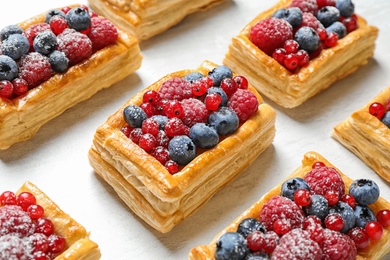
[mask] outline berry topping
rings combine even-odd
[[[390,226],[390,210],[388,209],[384,209],[386,210],[381,210],[377,213],[376,217],[378,222],[384,227],[386,227]]]
[[[48,23],[49,23],[52,18],[56,16],[64,18],[66,17],[65,13],[62,11],[57,9],[53,9],[49,11],[48,11],[45,18],[45,22]]]
[[[266,230],[262,222],[254,218],[245,218],[247,219],[243,219],[239,224],[237,228],[237,232],[246,237],[251,233],[257,231],[264,233],[266,233]]]
[[[367,233],[364,228],[358,227],[354,227],[356,228],[352,228],[347,234],[354,242],[358,250],[359,249],[363,249],[367,247],[369,245],[370,239],[369,235]]]
[[[330,213],[332,214],[327,215],[324,221],[325,227],[331,230],[339,231],[343,229],[344,225],[344,219],[339,214],[335,213]]]
[[[180,165],[185,165],[187,164],[195,158],[196,154],[196,147],[192,140],[187,136],[183,135],[179,135],[172,138],[169,143],[168,148],[170,157],[176,162]]]
[[[336,7],[340,12],[341,16],[345,17],[349,17],[354,14],[354,5],[351,0],[335,0],[335,3]]]
[[[311,200],[311,198],[310,191],[306,189],[298,189],[294,194],[294,199],[295,203],[299,206],[307,206],[310,204]]]
[[[369,107],[369,113],[374,116],[378,118],[379,119],[381,119],[385,113],[386,109],[384,105],[378,102],[373,102]]]
[[[52,17],[51,18],[49,21],[50,28],[52,32],[56,35],[58,35],[62,33],[65,29],[69,28],[66,18],[63,18],[65,17],[58,15],[56,15]]]
[[[130,105],[126,107],[125,107],[123,112],[124,118],[124,119],[128,125],[129,124],[132,127],[136,128],[137,127],[141,127],[143,122],[147,117],[146,113],[138,106],[134,105]]]
[[[357,254],[357,250],[355,245],[352,239],[348,236],[339,232],[328,229],[324,229],[324,237],[323,241],[320,245],[322,249],[325,259],[335,259],[354,260]]]
[[[11,81],[17,77],[18,75],[18,66],[16,62],[11,58],[8,56],[4,55],[0,55],[0,80],[6,80]]]
[[[328,215],[329,211],[328,203],[324,196],[320,196],[322,195],[313,194],[311,197],[311,201],[309,205],[305,207],[303,207],[303,209],[306,215],[313,215],[317,217],[322,220],[324,220],[327,215]]]
[[[108,45],[116,42],[118,37],[118,32],[115,26],[107,19],[103,17],[95,17],[91,19],[91,28],[89,32],[88,36],[91,40],[93,45],[93,48],[95,51],[100,49]]]
[[[325,196],[327,191],[331,190],[337,193],[340,199],[344,192],[344,182],[342,179],[340,174],[334,168],[330,167],[322,167],[313,169],[304,176],[304,179],[307,183],[311,189],[314,194],[318,194],[324,196]]]
[[[6,40],[2,41],[1,46],[1,53],[10,57],[15,60],[18,60],[20,57],[28,52],[30,48],[29,42],[26,37],[21,34],[11,34]]]
[[[6,98],[10,99],[11,98],[14,91],[14,88],[11,82],[7,80],[1,80],[0,83],[0,97]]]
[[[180,135],[187,135],[189,132],[188,126],[184,125],[183,121],[178,118],[170,118],[167,122],[164,128],[164,130],[167,136],[170,137],[174,137]]]
[[[292,7],[287,9],[283,8],[278,10],[273,14],[273,17],[286,20],[286,21],[290,23],[292,27],[296,27],[300,25],[302,21],[302,17],[303,13],[300,8],[295,7]]]
[[[307,26],[306,26],[299,28],[295,34],[294,38],[298,43],[301,49],[302,49],[308,52],[313,52],[317,50],[320,44],[320,39],[315,29],[312,28]]]
[[[92,43],[90,39],[85,35],[73,29],[65,29],[62,33],[57,36],[58,45],[57,46],[57,50],[64,52],[69,60],[69,65],[74,65],[88,58],[92,55]]]
[[[33,47],[35,51],[40,53],[44,55],[48,55],[49,54],[55,50],[57,44],[57,40],[56,36],[53,32],[49,31],[44,31],[42,32],[37,34],[37,35],[34,39],[33,43]]]
[[[49,59],[45,56],[39,53],[35,52],[31,52],[21,57],[19,64],[19,77],[27,82],[30,89],[42,83],[50,78],[53,72]]]
[[[47,57],[49,57],[49,61],[54,71],[61,73],[67,70],[67,69],[69,65],[69,59],[67,58],[65,53],[60,51],[55,50]]]
[[[370,239],[374,240],[378,240],[382,237],[383,233],[383,228],[381,224],[379,222],[375,221],[371,221],[366,224],[365,229],[370,238]]]
[[[223,106],[227,106],[228,104],[228,99],[229,99],[227,95],[223,89],[219,87],[210,87],[207,91],[207,95],[215,93],[218,94],[221,98],[221,102],[219,102],[219,99],[220,98],[213,98],[216,100],[217,104],[210,104],[213,105],[215,109],[216,106],[220,107]],[[206,103],[205,100],[204,102]],[[212,103],[214,103],[213,101]],[[210,108],[209,110],[211,110]]]
[[[242,123],[246,121],[249,117],[255,113],[258,109],[259,102],[254,93],[248,90],[242,89],[237,89],[237,90],[231,97],[229,101],[229,108],[233,110],[237,115],[239,119],[240,123]]]
[[[218,260],[245,259],[245,256],[249,250],[247,246],[247,242],[245,238],[240,234],[235,232],[230,232],[223,234],[218,240],[216,244],[215,259]]]
[[[164,82],[161,86],[159,90],[160,95],[162,100],[163,99],[169,100],[173,100],[175,99],[181,101],[179,100],[187,99],[192,97],[192,86],[189,82],[182,78],[175,77]]]
[[[219,140],[219,136],[216,130],[213,128],[203,123],[197,123],[191,127],[189,134],[189,136],[196,146],[200,147],[201,148],[210,148],[218,144]]]
[[[301,12],[306,12],[314,14],[316,14],[318,10],[317,0],[292,0],[290,7],[297,7],[303,11]]]
[[[197,99],[191,98],[187,99],[185,99],[180,102],[182,106],[183,110],[183,115],[181,119],[182,119],[183,123],[189,127],[193,126],[197,123],[207,123],[207,118],[208,120],[209,113],[204,103]]]
[[[356,220],[355,216],[354,211],[348,204],[341,201],[339,201],[335,206],[329,209],[329,212],[330,214],[335,213],[339,214],[343,219],[344,221],[344,226],[341,230],[341,232],[346,233],[347,231],[355,226]]]
[[[226,107],[223,107],[217,111],[210,114],[208,122],[212,128],[213,127],[216,130],[219,135],[227,135],[232,133],[237,130],[237,129],[239,125],[239,119],[236,113],[231,109]]]
[[[317,19],[325,26],[323,27],[327,27],[329,26],[335,22],[340,20],[340,10],[333,6],[327,6],[320,9],[317,14]]]
[[[326,28],[327,33],[330,34],[332,32],[336,33],[338,35],[338,39],[342,39],[347,34],[347,30],[344,24],[338,21],[336,22],[333,23],[333,24]]]
[[[91,23],[91,19],[88,11],[81,7],[76,7],[69,10],[70,11],[66,13],[66,19],[70,28],[74,29],[78,31],[82,31],[85,30],[90,27]]]
[[[362,205],[367,205],[375,203],[379,197],[379,188],[377,184],[374,181],[366,179],[357,179],[359,180],[355,180],[350,186],[349,189],[349,193],[355,198],[356,202]]]
[[[212,79],[214,83],[214,86],[219,87],[221,83],[222,80],[226,78],[232,78],[232,72],[230,68],[224,65],[221,65],[216,67],[208,73],[208,77]]]
[[[360,205],[356,205],[354,211],[356,222],[356,226],[364,228],[368,222],[372,221],[376,221],[375,213],[369,208],[370,207]]]
[[[320,21],[318,20],[314,14],[306,12],[304,12],[302,16],[302,22],[298,28],[303,27],[305,26],[310,27],[316,30],[321,29],[319,28],[324,28],[324,27]]]
[[[32,221],[27,212],[23,211],[22,207],[15,205],[5,205],[0,208],[0,236],[3,236],[9,234],[20,237],[28,236],[34,233],[34,226]]]
[[[0,32],[0,38],[1,42],[2,42],[7,39],[10,35],[17,34],[21,34],[23,33],[23,29],[20,26],[12,24],[12,25],[5,26]]]
[[[286,180],[282,185],[281,188],[281,195],[288,198],[292,200],[294,200],[294,193],[299,189],[305,189],[310,190],[310,188],[306,182],[301,178],[297,177]]]
[[[46,31],[50,31],[51,29],[49,24],[45,23],[39,23],[31,26],[24,31],[23,34],[28,40],[30,44],[30,51],[33,50],[33,43],[36,36],[41,32]]]

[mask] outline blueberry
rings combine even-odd
[[[351,0],[336,0],[336,8],[340,11],[340,15],[344,17],[350,17],[354,12],[354,5]]]
[[[0,80],[6,80],[11,81],[17,77],[18,75],[18,66],[16,62],[10,57],[5,55],[0,55]]]
[[[87,11],[83,8],[79,7],[75,7],[70,10],[66,15],[66,19],[70,28],[80,31],[86,30],[90,25],[91,24],[91,20],[88,11]]]
[[[214,256],[216,260],[244,260],[246,255],[249,251],[246,240],[241,234],[234,232],[227,232],[220,237],[216,243],[216,250]]]
[[[328,202],[325,197],[322,196],[317,194],[313,194],[311,197],[311,202],[308,206],[304,207],[303,208],[303,209],[307,216],[308,215],[314,215],[321,219],[323,221],[328,214],[329,212]]]
[[[360,205],[356,205],[354,211],[355,216],[356,220],[355,226],[365,228],[366,224],[371,221],[376,221],[376,217],[375,214],[369,207]]]
[[[344,228],[340,231],[344,233],[346,232],[350,229],[354,227],[355,225],[356,220],[353,208],[346,203],[341,201],[338,202],[338,203],[329,210],[329,214],[333,213],[337,213],[340,214],[344,221]]]
[[[239,119],[236,113],[231,109],[226,107],[223,107],[216,111],[211,114],[210,115],[208,120],[211,127],[212,127],[216,130],[219,135],[225,135],[233,133],[238,127],[239,125]]]
[[[347,32],[346,28],[344,24],[338,21],[334,23],[333,24],[326,28],[326,32],[329,34],[330,32],[334,32],[338,34],[338,38],[341,39],[347,34]]]
[[[227,95],[222,88],[218,87],[212,87],[207,90],[207,94],[215,93],[219,94],[222,98],[222,103],[221,101],[220,107],[225,106],[227,106],[228,101],[228,97]]]
[[[202,73],[198,72],[192,72],[184,76],[184,79],[187,81],[191,83],[200,79],[204,77],[204,75]]]
[[[44,55],[48,55],[55,50],[57,43],[57,38],[55,34],[53,32],[49,31],[44,31],[39,33],[38,33],[36,37],[34,38],[33,45],[35,51],[40,53]]]
[[[285,20],[290,23],[292,27],[296,27],[300,25],[302,21],[303,13],[300,8],[296,7],[291,7],[287,9],[283,8],[282,8],[276,11],[273,15],[273,17]]]
[[[259,251],[255,251],[257,252],[251,252],[246,255],[245,260],[269,260],[270,258],[270,257],[267,253]]]
[[[246,238],[247,236],[255,231],[259,231],[263,233],[266,233],[266,229],[262,222],[254,218],[244,218],[239,224],[236,232],[241,234],[242,236]]]
[[[164,130],[164,128],[167,122],[168,122],[168,118],[167,116],[159,115],[153,115],[151,118],[155,119],[159,125],[159,129],[162,130]]]
[[[307,26],[302,26],[304,27],[299,28],[296,33],[294,38],[298,43],[301,49],[302,49],[308,52],[313,52],[317,50],[320,44],[320,39],[316,31],[312,28]]]
[[[183,135],[179,135],[172,138],[169,143],[168,148],[169,154],[172,160],[179,164],[180,165],[186,165],[196,157],[196,147],[192,140],[187,136]]]
[[[3,41],[7,39],[10,35],[15,34],[21,34],[23,33],[23,29],[20,26],[16,25],[9,25],[5,27],[0,31],[0,37],[1,41]]]
[[[60,51],[54,50],[49,56],[49,61],[54,71],[60,73],[64,72],[68,68],[69,60],[66,56],[66,54],[65,53]]]
[[[381,120],[383,124],[384,124],[388,127],[390,128],[390,111],[387,111],[384,115]]]
[[[340,19],[340,10],[333,6],[326,6],[324,7],[323,7],[319,10],[318,11],[316,16],[318,20],[322,23],[324,27],[328,27],[329,26]]]
[[[66,18],[66,16],[64,12],[60,10],[56,9],[52,9],[54,10],[51,10],[47,13],[45,18],[45,22],[49,24],[50,23],[50,19],[54,16],[58,15],[64,18]]]
[[[295,177],[287,180],[282,184],[281,191],[281,195],[284,197],[286,197],[292,200],[294,200],[294,194],[297,189],[302,189],[300,188],[306,189],[310,191],[310,187],[309,186],[304,179],[303,179],[299,177]]]
[[[378,185],[373,181],[368,179],[358,179],[351,183],[351,184],[349,188],[349,192],[355,199],[357,203],[363,205],[367,205],[375,203],[379,197],[380,193]]]
[[[218,144],[219,140],[219,136],[216,130],[213,128],[203,123],[197,123],[191,127],[190,131],[189,136],[191,139],[195,144],[197,146],[201,148],[210,148]]]
[[[1,48],[2,54],[6,55],[10,57],[15,60],[18,60],[22,55],[26,54],[29,50],[30,46],[29,42],[27,38],[21,34],[11,34],[13,35],[9,35],[7,39],[2,42]]]
[[[128,124],[132,127],[137,128],[137,127],[141,127],[143,122],[147,117],[146,113],[143,110],[143,109],[138,106],[134,105],[130,105],[126,107],[125,108],[123,112],[125,122]]]
[[[208,76],[213,80],[214,84],[214,86],[219,87],[221,82],[224,78],[232,78],[233,76],[232,72],[230,68],[224,65],[219,65],[221,66],[218,66],[208,73]]]

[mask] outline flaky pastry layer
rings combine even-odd
[[[109,87],[135,71],[141,66],[142,58],[137,40],[134,36],[118,30],[119,36],[117,42],[106,47],[98,51],[87,59],[71,67],[63,73],[57,73],[40,85],[28,91],[28,93],[10,100],[0,99],[0,149],[7,149],[15,143],[27,140],[33,137],[42,125],[59,115],[69,108],[89,98],[102,89]],[[34,24],[45,22],[45,14],[41,14],[26,21],[19,24],[24,30]]]
[[[281,183],[265,194],[249,208],[239,216],[228,226],[214,237],[210,244],[202,246],[198,246],[191,249],[189,256],[189,259],[194,260],[210,260],[214,259],[214,255],[217,241],[221,235],[227,232],[235,232],[240,222],[246,218],[258,218],[263,205],[273,197],[280,194],[282,183]],[[327,166],[335,168],[341,175],[346,187],[346,193],[353,180],[344,174],[322,156],[315,152],[307,152],[302,159],[302,165],[300,166],[286,178],[286,180],[295,177],[299,177],[303,178],[305,174],[312,169],[312,165],[316,162],[323,162]],[[388,253],[390,252],[390,229],[388,226],[384,231],[382,238],[376,241],[372,240],[367,248],[363,250],[359,250],[356,259],[368,259],[373,260],[380,259]],[[381,210],[390,208],[390,203],[381,197],[373,204],[369,207],[376,213]]]
[[[287,108],[293,108],[298,106],[308,99],[319,93],[335,82],[351,74],[367,62],[373,56],[375,47],[375,41],[378,35],[378,28],[369,25],[362,17],[358,16],[358,22],[359,28],[340,39],[335,47],[324,49],[318,57],[310,61],[308,66],[300,69],[297,73],[292,73],[274,59],[266,54],[262,51],[250,41],[249,36],[251,28],[260,21],[271,16],[277,10],[281,8],[287,8],[290,4],[292,0],[280,0],[275,6],[255,17],[251,22],[246,25],[238,35],[232,38],[232,41],[224,58],[223,63],[231,68],[238,73],[246,76],[253,86],[262,94],[281,106]]]
[[[130,104],[141,105],[143,93],[151,89],[158,90],[163,82],[173,77],[182,77],[194,70],[184,70],[167,75],[142,91],[128,101],[102,125],[98,128],[94,136],[93,145],[89,152],[90,163],[97,173],[112,186],[125,203],[142,219],[154,228],[163,233],[167,232],[209,200],[217,191],[229,183],[255,160],[261,152],[265,150],[272,142],[275,134],[275,123],[276,113],[271,107],[264,103],[261,97],[251,85],[250,90],[258,97],[260,105],[257,112],[250,118],[235,132],[225,138],[214,147],[201,153],[178,173],[172,176],[163,165],[124,135],[120,130],[126,123],[123,118],[123,109]],[[206,61],[197,70],[205,74],[217,65]]]
[[[156,0],[88,0],[89,3],[93,10],[102,15],[108,18],[120,28],[135,35],[141,41],[148,39],[160,33],[177,24],[187,16],[192,13],[208,9],[224,1],[225,0],[199,0],[195,1],[181,0],[160,1]]]
[[[331,136],[343,145],[356,155],[370,167],[379,175],[387,181],[390,182],[390,129],[377,118],[369,113],[369,107],[372,103],[377,102],[386,105],[387,101],[390,97],[390,85],[364,106],[356,111],[344,121],[335,126]]]
[[[98,245],[89,238],[89,233],[87,233],[86,229],[58,207],[47,195],[31,182],[25,182],[16,194],[19,194],[23,192],[31,192],[36,198],[37,204],[41,205],[44,209],[44,217],[50,219],[54,225],[54,233],[58,234],[65,238],[66,242],[66,250],[54,259],[57,260],[91,260],[100,259],[101,255]]]

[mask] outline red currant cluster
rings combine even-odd
[[[385,105],[379,102],[373,102],[369,107],[369,113],[374,116],[378,118],[380,120],[382,119],[386,112],[390,110],[390,99],[388,99]]]
[[[0,196],[0,241],[11,248],[2,248],[4,252],[11,251],[21,257],[17,259],[25,259],[42,260],[53,259],[65,250],[66,242],[62,236],[54,233],[54,225],[50,219],[44,217],[44,208],[36,203],[36,199],[34,195],[28,192],[23,192],[18,195],[10,191],[5,191]]]

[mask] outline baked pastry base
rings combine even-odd
[[[161,1],[155,0],[87,0],[94,11],[108,18],[121,29],[131,33],[137,37],[141,41],[148,39],[160,33],[177,24],[188,15],[195,12],[206,10],[224,1],[225,0],[198,0],[196,1],[180,0]]]
[[[280,0],[275,6],[254,18],[250,23],[246,25],[238,35],[232,38],[232,41],[224,58],[223,63],[231,68],[239,74],[246,76],[251,84],[262,94],[281,106],[287,108],[293,108],[299,106],[305,101],[327,88],[333,83],[349,75],[368,62],[373,55],[378,31],[376,27],[368,25],[362,17],[358,17],[359,28],[340,39],[335,47],[326,49],[321,52],[320,56],[310,61],[308,66],[300,69],[297,73],[292,73],[274,59],[263,52],[250,41],[249,36],[251,28],[260,21],[271,16],[277,9],[289,7],[291,0]]]
[[[86,60],[71,67],[63,73],[57,73],[48,80],[40,85],[28,91],[28,93],[10,100],[0,99],[0,149],[6,149],[15,143],[27,140],[33,137],[42,125],[59,115],[69,108],[89,98],[102,89],[109,87],[135,71],[141,66],[142,58],[137,39],[133,36],[123,32],[119,31],[119,37],[117,43],[108,46],[98,51]],[[44,22],[45,14],[42,14],[19,24],[24,29],[34,24]]]
[[[30,192],[36,197],[37,203],[44,208],[44,217],[51,220],[55,227],[54,232],[65,238],[66,242],[66,250],[54,259],[57,260],[91,260],[100,259],[101,255],[100,249],[96,243],[89,239],[89,235],[83,226],[78,223],[72,218],[64,212],[43,192],[31,182],[25,182],[22,186],[16,193],[17,194],[24,192]]]
[[[143,93],[151,89],[158,90],[162,83],[171,77],[181,77],[194,70],[185,70],[167,75],[132,98],[114,114],[101,126],[97,130],[94,136],[93,145],[89,152],[90,165],[95,169],[96,173],[112,186],[122,200],[142,219],[157,230],[163,233],[170,231],[173,227],[190,215],[202,205],[208,201],[215,193],[229,183],[255,160],[272,142],[275,134],[275,123],[276,113],[271,107],[263,103],[262,99],[253,87],[249,87],[257,96],[260,104],[258,111],[235,132],[224,139],[216,146],[201,153],[178,173],[172,176],[163,165],[126,137],[120,130],[125,124],[123,117],[123,109],[130,104],[141,105]],[[217,65],[205,61],[197,70],[205,74]]]
[[[235,232],[240,222],[246,218],[258,218],[260,212],[263,205],[275,195],[280,195],[280,191],[282,184],[282,182],[263,196],[248,209],[239,216],[228,226],[213,238],[209,245],[199,246],[192,248],[189,255],[189,259],[214,259],[214,255],[216,246],[215,246],[218,239],[221,235],[227,232]],[[384,231],[382,238],[376,241],[371,241],[369,247],[363,250],[359,250],[356,259],[367,259],[374,260],[379,259],[386,255],[390,250],[390,229],[388,226]],[[323,162],[326,166],[335,167],[341,175],[346,187],[349,187],[353,180],[348,177],[318,153],[314,152],[307,152],[302,159],[302,165],[286,178],[286,180],[295,177],[302,177],[312,169],[312,165],[316,162]],[[376,213],[383,209],[390,209],[390,203],[381,197],[373,204],[369,207]]]
[[[389,86],[364,106],[356,111],[344,121],[335,126],[332,133],[332,137],[346,147],[363,161],[379,175],[387,181],[390,182],[390,129],[374,116],[369,113],[369,106],[375,102],[379,102],[385,105],[390,96],[390,86]]]

